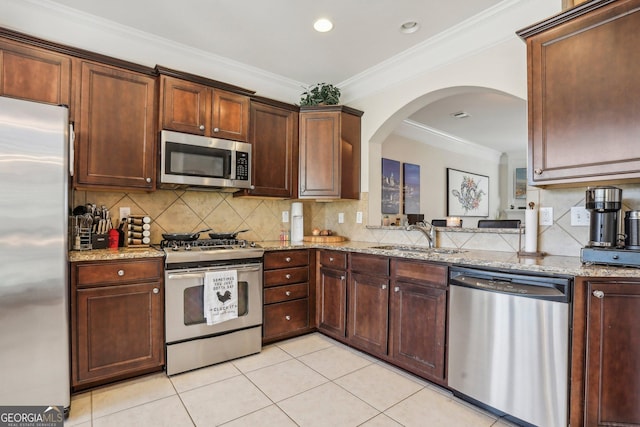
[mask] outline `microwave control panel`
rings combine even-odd
[[[249,179],[249,153],[245,152],[238,151],[236,154],[236,175],[235,179],[238,180],[245,180],[245,181]]]

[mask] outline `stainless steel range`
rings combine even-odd
[[[262,340],[262,298],[263,248],[248,241],[234,238],[230,239],[164,240],[160,246],[166,253],[165,280],[166,372],[171,375],[260,352]]]

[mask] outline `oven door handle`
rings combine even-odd
[[[204,280],[205,275],[205,271],[200,272],[183,272],[169,273],[167,277],[169,279],[200,279]],[[249,266],[228,267],[220,268],[213,268],[209,271],[230,270],[235,270],[239,272],[261,271],[262,267],[261,265],[251,265]]]

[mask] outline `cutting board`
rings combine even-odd
[[[346,237],[342,236],[338,236],[334,235],[330,236],[318,236],[312,235],[310,236],[305,236],[303,237],[303,241],[307,242],[318,243],[335,243],[342,242],[347,240]]]

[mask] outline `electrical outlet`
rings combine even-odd
[[[541,225],[548,226],[553,225],[553,208],[551,207],[544,207],[539,209],[539,225]]]
[[[359,210],[356,214],[356,223],[361,224],[363,221],[363,213],[360,211]]]
[[[124,219],[129,217],[131,213],[130,207],[120,207],[119,210],[120,220]]]
[[[582,207],[571,207],[571,226],[590,226],[590,212],[586,208]]]
[[[338,213],[338,223],[340,224],[344,223],[344,213]]]
[[[284,223],[288,223],[289,221],[289,211],[282,211],[282,222]]]

